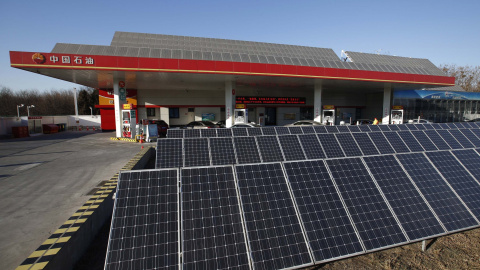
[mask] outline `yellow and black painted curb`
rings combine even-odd
[[[105,182],[90,198],[85,204],[81,207],[63,224],[28,257],[15,270],[37,270],[44,269],[61,251],[62,247],[64,247],[68,244],[72,245],[71,240],[82,227],[101,205],[106,200],[111,200],[116,189],[119,173],[116,173],[111,179]],[[145,147],[132,158],[120,171],[126,170],[139,169],[137,165],[141,159],[154,147]],[[49,267],[54,269],[57,267]]]
[[[130,142],[139,142],[135,139],[127,138],[111,137],[109,138],[112,140],[118,140]]]

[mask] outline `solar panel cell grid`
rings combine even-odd
[[[467,137],[470,142],[476,147],[480,147],[480,140],[472,131],[472,129],[460,129],[460,132],[466,137]]]
[[[325,166],[322,161],[306,161],[302,162],[288,162],[284,164],[286,172],[288,178],[308,237],[309,243],[313,251],[315,262],[357,253],[363,251],[360,241],[350,221],[347,213],[336,190]]]
[[[339,132],[337,128],[337,126],[325,126],[325,128],[328,134],[329,133],[337,133]]]
[[[390,127],[388,126],[390,125],[378,125],[378,127],[380,130],[381,131],[391,131]]]
[[[373,133],[368,133],[368,135],[373,143],[374,143],[378,150],[381,154],[388,154],[395,153],[395,151],[387,140],[382,132],[371,132]]]
[[[223,138],[210,138],[209,142],[210,144],[211,153],[212,165],[218,165],[237,164],[233,144],[232,138],[227,138],[221,137]]]
[[[347,126],[351,133],[352,132],[360,132],[360,130],[359,126],[353,125],[349,125],[351,126]]]
[[[261,136],[262,134],[262,129],[260,128],[247,128],[248,137],[249,136]]]
[[[352,133],[352,135],[363,153],[363,155],[378,155],[379,153],[376,147],[371,140],[369,136],[365,133]]]
[[[255,137],[234,137],[235,151],[235,152],[237,156],[237,160],[238,164],[255,163],[260,163],[261,159],[258,151],[255,139]]]
[[[285,135],[290,134],[290,132],[288,128],[289,127],[275,127],[276,133],[279,135]]]
[[[201,133],[200,131],[201,137],[217,137],[217,129],[215,128],[211,129],[201,129]]]
[[[290,132],[290,134],[303,134],[303,132],[301,126],[297,126],[293,127],[288,127],[288,128]]]
[[[413,131],[411,132],[414,137],[420,144],[425,151],[433,151],[438,150],[436,146],[433,143],[423,131],[417,130],[419,131]]]
[[[276,135],[275,127],[263,127],[261,128],[262,130],[263,135]]]
[[[351,133],[339,133],[334,135],[337,139],[343,151],[347,157],[356,156],[362,156],[363,154],[353,137]]]
[[[398,127],[398,125],[392,124],[393,125],[388,125],[391,131],[396,131],[400,130]]]
[[[345,126],[341,125],[340,126],[336,126],[338,130],[338,132],[343,133],[347,132],[349,133],[350,131],[348,127],[349,126]]]
[[[328,158],[341,157],[345,157],[345,154],[342,149],[335,136],[335,134],[317,134],[317,136],[327,157]]]
[[[232,129],[223,128],[219,128],[218,130],[217,128],[217,137],[232,137]]]
[[[396,126],[400,129],[398,130],[404,130],[405,131],[410,130],[407,126],[407,124],[399,124]]]
[[[184,137],[187,138],[197,138],[201,137],[200,133],[200,129],[188,129],[184,130]]]
[[[406,124],[406,127],[410,130],[420,130],[416,127],[419,125],[415,124]]]
[[[250,269],[246,242],[241,220],[240,206],[238,201],[232,167],[211,167],[209,168],[181,169],[181,186],[183,234],[183,269]]]
[[[272,164],[240,165],[235,167],[241,200],[249,242],[253,265],[255,269],[279,269],[310,264],[312,263],[298,217],[286,183],[280,163]]]
[[[371,132],[371,129],[367,126],[369,125],[359,125],[358,127],[360,130],[360,132]]]
[[[462,145],[450,134],[449,130],[437,130],[437,132],[452,149],[463,149]]]
[[[258,145],[262,158],[263,162],[269,162],[284,161],[284,159],[283,154],[277,139],[277,136],[259,136],[256,138]]]
[[[443,151],[439,152],[427,152],[425,153],[442,175],[453,188],[459,196],[478,219],[480,216],[480,195],[480,186],[478,183],[469,173],[455,158],[449,151]]]
[[[370,131],[374,132],[378,132],[382,130],[380,129],[379,125],[366,125],[369,127]]]
[[[234,137],[248,136],[247,129],[248,128],[232,128],[232,133]]]
[[[331,172],[334,180],[338,188],[363,242],[366,250],[370,250],[406,242],[407,239],[389,209],[360,158],[347,158],[343,159],[338,159],[326,160],[327,165]]]
[[[168,129],[167,132],[167,138],[183,138],[184,136],[184,130],[180,129]]]
[[[314,134],[305,134],[303,135],[299,135],[299,140],[301,144],[307,159],[319,159],[324,158],[326,157],[324,152],[316,135]]]
[[[478,225],[478,224],[462,202],[451,189],[434,167],[422,153],[414,153],[410,154],[397,155],[398,159],[424,196],[443,224],[448,231],[453,231]]]
[[[314,126],[315,133],[327,133],[327,130],[326,132],[325,126]]]
[[[301,145],[298,139],[297,135],[286,135],[282,136],[278,136],[279,141],[286,161],[297,160],[305,160],[306,158]]]
[[[435,235],[440,234],[445,232],[433,213],[425,202],[393,155],[386,156],[375,156],[363,158],[379,186],[392,208],[410,240],[420,239]]]
[[[207,166],[211,165],[209,151],[209,147],[208,138],[193,138],[189,139],[184,139],[184,167]]]
[[[179,248],[178,241],[178,190],[178,173],[176,169],[171,170],[132,172],[121,172],[119,176],[115,206],[113,214],[106,260],[105,269],[178,269]]]
[[[469,149],[465,150],[456,150],[451,152],[455,155],[455,156],[460,162],[476,179],[480,181],[480,155],[473,149]]]
[[[399,131],[398,134],[404,142],[407,145],[411,152],[419,152],[424,151],[423,147],[420,144],[415,138],[411,132],[407,131]]]
[[[427,130],[425,131],[424,131],[427,136],[432,142],[439,150],[447,150],[451,149],[450,147],[445,141],[437,132],[439,130]]]
[[[167,138],[163,139],[157,141],[156,162],[156,169],[165,168],[172,168],[179,167],[183,166],[183,146],[182,139],[171,139]]]
[[[315,133],[315,131],[313,127],[311,126],[302,126],[301,128],[304,134],[310,134]]]
[[[448,130],[448,131],[460,144],[463,148],[474,148],[474,146],[467,137],[465,137],[461,131],[457,129],[450,129],[452,130]]]

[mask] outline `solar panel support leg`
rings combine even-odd
[[[422,243],[422,252],[425,252],[426,246],[426,240],[423,240]]]
[[[427,244],[426,245],[426,240],[423,240],[422,243],[422,252],[424,252],[428,250],[437,240],[439,238],[434,238]]]

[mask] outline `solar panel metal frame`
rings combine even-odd
[[[210,150],[211,154],[210,154],[213,167],[214,166],[223,165],[236,164],[238,163],[232,137],[217,137],[209,139]],[[228,143],[223,143],[225,141]],[[228,148],[231,147],[231,149]]]
[[[211,166],[212,165],[210,151],[210,147],[208,138],[184,138],[183,141],[183,149],[184,153],[183,158],[183,167]]]
[[[179,138],[167,138],[165,139],[157,140],[156,161],[156,169],[169,168],[177,168],[183,166],[183,139]],[[169,154],[174,153],[178,155],[173,158],[164,156],[165,154]],[[164,151],[161,147],[162,143],[168,150]],[[174,146],[171,142],[175,142]],[[160,164],[164,161],[165,163]]]
[[[233,137],[234,147],[237,159],[237,164],[262,163],[262,158],[256,142],[255,137],[245,136],[247,137]]]

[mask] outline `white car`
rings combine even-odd
[[[408,120],[407,124],[408,123],[417,124],[421,123],[419,124],[432,124],[433,122],[429,120],[424,119],[420,119],[420,122],[418,119],[414,119],[412,120]]]
[[[308,126],[317,125],[322,125],[324,124],[311,120],[301,120],[290,124],[284,125],[287,126],[303,126],[310,125]]]

